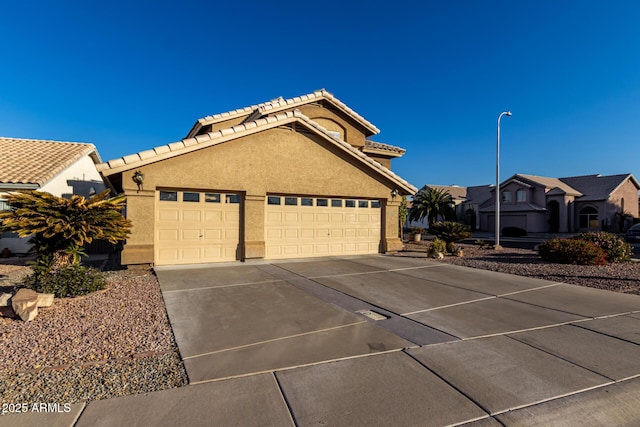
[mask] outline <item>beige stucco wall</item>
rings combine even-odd
[[[368,198],[381,200],[384,206],[396,186],[387,179],[333,145],[321,137],[303,134],[287,128],[276,128],[141,167],[123,173],[123,187],[128,196],[127,215],[134,223],[131,236],[127,241],[122,255],[123,263],[152,263],[153,259],[155,190],[165,188],[225,191],[242,193],[246,197],[243,203],[244,217],[241,235],[245,243],[246,257],[259,258],[264,256],[264,198],[268,193]],[[385,208],[383,250],[390,251],[399,249],[397,214],[397,205],[391,203]],[[145,174],[144,188],[141,192],[131,178],[136,169]]]
[[[338,125],[344,133],[343,139],[351,145],[355,147],[360,147],[364,146],[366,137],[362,126],[344,114],[339,114],[330,109],[325,107],[321,104],[307,104],[298,108],[301,112],[312,120],[318,123],[329,130],[339,130]]]

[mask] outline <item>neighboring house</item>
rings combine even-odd
[[[85,196],[101,192],[106,187],[95,165],[102,162],[93,144],[38,140],[0,137],[0,196],[0,210],[8,210],[6,198],[9,193],[19,190],[35,190],[47,192],[57,196],[68,197],[75,194]],[[7,248],[13,253],[26,253],[30,248],[27,238],[20,238],[14,233],[2,233],[0,241],[0,249]]]
[[[623,232],[630,226],[633,217],[638,217],[638,192],[640,184],[632,174],[625,174],[606,176],[594,175],[560,178],[552,178],[521,174],[516,174],[503,182],[500,186],[501,208],[501,229],[511,226],[522,228],[528,232],[572,232],[596,230],[606,230],[614,232]],[[495,231],[495,189],[493,189],[491,199],[480,206],[481,229],[487,231]]]
[[[479,210],[481,205],[491,198],[491,190],[493,186],[489,185],[466,187],[455,185],[448,186],[436,185],[428,185],[422,187],[419,191],[424,191],[430,188],[437,189],[448,192],[452,196],[453,206],[457,220],[466,224],[472,230],[478,229],[480,225],[480,215]],[[411,227],[416,226],[424,228],[428,228],[427,217],[419,221],[406,221],[405,227]],[[408,201],[408,208],[410,209],[412,201]]]
[[[97,166],[100,172],[113,188],[127,195],[126,217],[133,221],[132,234],[127,240],[122,253],[122,264],[153,263],[157,265],[219,262],[261,258],[270,259],[387,252],[402,249],[402,243],[398,236],[398,210],[402,195],[414,194],[417,189],[390,170],[392,159],[403,155],[405,149],[369,140],[380,130],[324,89],[310,94],[289,99],[280,98],[264,103],[199,119],[183,140],[119,158]]]

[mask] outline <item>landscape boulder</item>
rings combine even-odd
[[[16,293],[11,300],[13,310],[18,317],[24,321],[31,321],[37,316],[38,310],[38,296],[36,292],[32,290],[23,288]]]

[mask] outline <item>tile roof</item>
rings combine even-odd
[[[258,104],[218,114],[207,116],[198,120],[194,125],[186,137],[189,138],[195,136],[200,129],[205,126],[245,115],[248,115],[255,111],[262,113],[261,115],[265,115],[299,107],[299,106],[320,100],[327,100],[354,119],[374,134],[378,134],[380,132],[378,128],[357,113],[345,104],[339,100],[332,94],[324,89],[321,89],[309,94],[287,99],[280,97],[265,103]]]
[[[492,191],[494,187],[493,185],[484,185],[480,186],[475,186],[467,187],[467,198],[466,203],[472,203],[470,202],[481,204],[488,200],[492,199],[491,198]]]
[[[290,110],[274,115],[265,117],[228,128],[218,130],[147,150],[119,158],[97,165],[97,169],[103,176],[107,176],[124,171],[139,167],[162,160],[222,143],[261,131],[294,122],[302,123],[340,148],[402,186],[405,190],[412,194],[418,191],[415,187],[379,163],[346,142],[331,136],[326,129],[303,114],[298,110]]]
[[[400,155],[405,154],[406,150],[400,147],[378,142],[372,141],[367,139],[363,148],[365,149],[369,149],[387,151],[396,155]]]
[[[85,155],[90,155],[96,164],[101,162],[94,145],[86,143],[68,142],[0,137],[0,182],[7,184],[31,184],[42,186],[58,174]]]
[[[466,187],[462,187],[457,185],[444,186],[440,185],[430,185],[426,184],[424,188],[431,188],[443,191],[446,191],[452,196],[453,200],[466,200],[467,196],[467,191]]]
[[[560,180],[577,189],[585,195],[579,199],[582,201],[606,200],[614,190],[628,179],[631,179],[638,188],[639,184],[631,174],[620,174],[607,176],[597,175],[591,175],[561,178]]]
[[[574,188],[569,184],[563,181],[562,179],[545,177],[523,174],[515,174],[511,179],[521,177],[545,186],[547,188],[551,190],[557,188],[566,194],[581,196],[583,193]]]

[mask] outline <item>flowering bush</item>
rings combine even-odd
[[[592,242],[604,250],[606,254],[607,262],[615,263],[626,262],[630,261],[632,252],[632,249],[630,245],[614,234],[602,231],[597,231],[595,232],[589,232],[581,233],[573,237],[573,239]]]
[[[603,265],[607,263],[607,253],[600,246],[593,242],[585,240],[573,239],[561,239],[557,238],[545,241],[539,247],[539,253],[542,259],[548,261],[558,263],[585,265]]]

